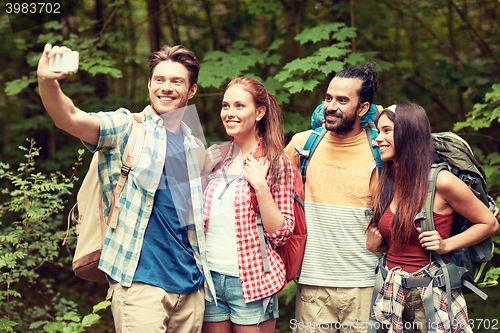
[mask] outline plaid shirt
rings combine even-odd
[[[271,195],[285,219],[282,228],[274,233],[264,231],[266,239],[266,248],[270,266],[270,272],[264,275],[262,257],[256,222],[256,211],[251,202],[252,195],[256,195],[247,181],[239,180],[236,189],[234,201],[237,240],[239,276],[245,302],[249,302],[261,299],[277,293],[285,283],[285,269],[283,261],[273,248],[273,244],[277,246],[284,244],[292,233],[295,223],[293,212],[293,168],[288,157],[280,159],[280,174],[278,186],[274,186]],[[216,187],[223,178],[215,178],[210,181],[205,191],[204,216],[205,227],[207,226],[213,194]],[[213,171],[219,173],[226,173],[231,161],[233,144],[218,170]],[[284,163],[288,163],[289,173],[288,180],[285,175]],[[263,144],[261,138],[251,153],[253,155],[258,147]],[[271,184],[271,176],[269,172],[266,178],[269,185]]]
[[[371,317],[380,322],[390,326],[389,333],[395,332],[401,333],[403,328],[402,313],[405,306],[405,300],[401,276],[417,276],[421,277],[430,276],[429,272],[433,274],[438,270],[440,266],[437,262],[433,262],[412,274],[402,271],[400,267],[396,267],[389,271],[381,290],[377,296],[371,313]],[[433,294],[434,310],[436,321],[436,333],[453,332],[472,333],[472,329],[468,324],[468,319],[466,303],[460,288],[451,290],[453,321],[449,326],[449,318],[447,310],[447,299],[446,292],[442,289],[438,287],[433,287]],[[424,293],[428,287],[417,287],[424,307]]]
[[[166,156],[166,130],[163,125],[163,119],[148,105],[143,111],[145,130],[144,144],[138,165],[135,169],[131,171],[125,183],[119,202],[120,209],[116,230],[109,228],[103,246],[99,267],[114,280],[126,287],[131,285],[139,260],[145,231],[151,214],[155,193],[161,178]],[[86,145],[91,152],[99,151],[99,178],[102,185],[104,210],[104,216],[108,216],[122,165],[122,156],[132,128],[133,117],[129,110],[121,108],[114,112],[101,112],[94,114],[100,122],[100,136],[97,146]],[[203,165],[205,156],[204,147],[197,144],[188,127],[183,122],[180,129],[184,135],[184,143],[190,186],[192,208],[188,228],[188,237],[193,250],[197,266],[205,278],[205,296],[210,300],[214,290],[213,284],[207,263],[202,216],[203,193],[201,181],[199,164]]]

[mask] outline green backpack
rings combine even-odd
[[[441,162],[432,166],[429,179],[429,188],[427,200],[415,220],[420,219],[422,231],[434,230],[433,214],[428,212],[432,212],[436,184],[437,174],[443,169],[447,169],[469,186],[472,192],[487,206],[495,202],[486,193],[485,175],[483,169],[474,157],[469,145],[459,136],[450,132],[433,134],[434,147]],[[487,270],[486,267],[492,257],[494,245],[492,236],[477,244],[451,252],[448,255],[456,264],[466,269],[468,274],[467,279],[471,282],[480,286],[484,286],[484,281]],[[473,224],[460,214],[456,214],[450,236],[458,234],[468,229]],[[471,288],[466,287],[466,291]]]
[[[433,134],[434,146],[440,162],[432,166],[429,178],[429,188],[426,201],[421,210],[414,219],[420,221],[422,231],[434,230],[433,209],[437,175],[442,169],[447,169],[469,186],[472,192],[487,206],[495,201],[486,194],[485,172],[474,157],[470,147],[464,139],[454,133],[447,132]],[[488,297],[479,287],[497,285],[496,281],[488,283],[484,282],[487,271],[488,264],[492,257],[494,248],[493,237],[492,236],[474,245],[453,251],[444,256],[432,252],[432,254],[441,267],[435,274],[435,279],[442,279],[448,300],[447,304],[450,321],[452,316],[451,307],[451,289],[462,288],[463,293],[474,293],[484,300]],[[458,234],[468,229],[472,224],[469,220],[457,213],[451,231],[450,236]],[[443,258],[448,259],[448,264],[444,263]],[[492,204],[490,209],[495,208]]]

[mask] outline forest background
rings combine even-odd
[[[196,104],[206,143],[224,140],[224,130],[219,117],[223,88],[231,78],[244,75],[258,78],[278,98],[284,114],[286,138],[310,127],[310,115],[323,98],[330,78],[346,64],[355,64],[366,61],[377,62],[379,88],[374,103],[385,106],[408,100],[421,104],[426,109],[434,132],[455,131],[468,141],[486,173],[489,193],[500,202],[500,83],[500,39],[499,28],[500,2],[496,0],[251,0],[86,0],[64,1],[69,9],[66,15],[39,25],[6,15],[8,0],[4,0],[0,7],[0,57],[4,64],[0,73],[0,248],[0,330],[23,332],[79,332],[113,332],[109,306],[105,303],[106,285],[84,281],[75,277],[71,269],[71,258],[76,243],[74,225],[65,246],[62,242],[66,232],[68,211],[76,201],[76,193],[90,162],[91,154],[83,150],[80,142],[57,128],[44,109],[37,90],[36,66],[45,43],[64,45],[80,52],[80,70],[61,82],[62,89],[82,109],[90,112],[115,110],[122,106],[139,113],[149,102],[147,56],[164,45],[182,44],[194,51],[201,64],[198,92],[189,103]],[[491,296],[485,303],[474,295],[467,295],[469,311],[477,332],[500,332],[500,286],[484,290]],[[294,288],[292,284],[280,296],[280,316],[276,332],[288,332],[294,313]],[[497,279],[500,269],[490,270],[491,280]],[[500,267],[497,249],[492,266]]]

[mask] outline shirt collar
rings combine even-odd
[[[157,126],[163,126],[163,120],[154,109],[152,109],[151,105],[149,105],[144,108],[143,113],[147,116],[151,117],[153,121],[153,122],[157,124]],[[190,128],[183,122],[181,122],[180,126],[180,130],[183,134],[186,137],[190,136],[192,132]]]

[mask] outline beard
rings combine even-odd
[[[339,134],[344,135],[350,133],[354,128],[357,118],[357,112],[347,115],[337,112],[329,112],[325,109],[325,127],[328,131],[332,131]],[[336,124],[332,124],[327,121],[327,116],[334,116],[340,118]]]

